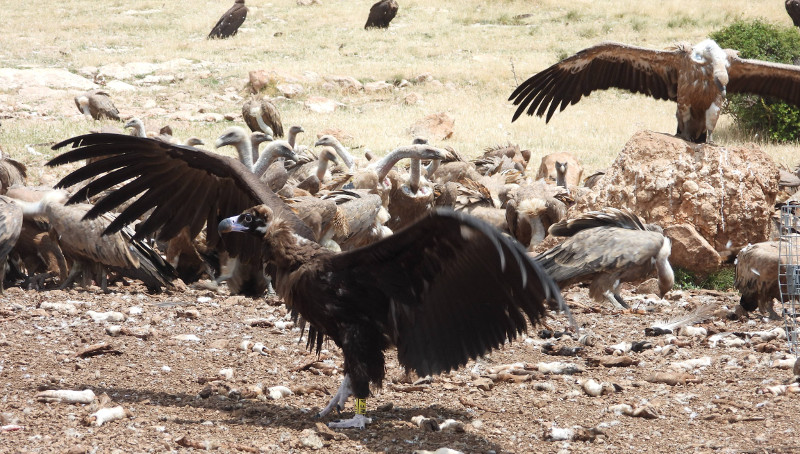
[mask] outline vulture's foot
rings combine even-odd
[[[365,416],[361,414],[356,414],[353,418],[335,421],[328,423],[328,427],[333,428],[355,428],[362,429],[366,427],[366,424],[372,423],[372,419]]]
[[[612,304],[612,306],[618,309],[625,309],[629,307],[624,301],[620,295],[609,290],[604,293],[605,298]]]
[[[345,375],[343,380],[338,390],[326,407],[322,411],[318,413],[317,417],[323,417],[327,415],[336,407],[337,412],[341,412],[347,400],[352,394],[352,390],[350,384],[350,379],[348,375]]]
[[[768,312],[768,316],[769,320],[784,320],[782,319],[784,318],[774,311],[774,309],[769,309]]]

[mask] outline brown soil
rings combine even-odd
[[[712,333],[731,331],[748,342],[734,347],[714,346],[708,337],[678,337],[667,347],[668,336],[646,337],[643,330],[657,320],[673,318],[708,303],[731,308],[736,302],[735,294],[707,292],[674,292],[661,304],[638,303],[644,309],[621,313],[589,301],[585,290],[575,289],[565,292],[579,324],[597,340],[574,358],[545,355],[545,342],[555,342],[555,348],[582,346],[573,338],[543,340],[537,336],[542,327],[530,328],[529,336],[459,370],[433,378],[430,384],[412,385],[416,377],[405,377],[392,352],[388,353],[387,381],[368,401],[368,413],[375,421],[364,430],[326,431],[313,416],[330,399],[321,392],[335,392],[340,382],[340,350],[332,343],[322,355],[323,362],[303,368],[318,359],[306,351],[298,329],[276,327],[273,322],[285,320],[286,309],[275,299],[250,299],[202,290],[150,296],[133,283],[104,294],[97,289],[35,292],[9,288],[0,300],[0,413],[4,430],[0,436],[0,452],[183,452],[204,447],[222,452],[302,452],[321,447],[324,452],[408,452],[446,447],[465,452],[799,452],[800,444],[797,427],[798,394],[775,395],[764,388],[791,382],[793,372],[771,365],[789,350],[785,338],[759,344],[743,334],[783,327],[783,323],[754,317],[737,321],[714,317],[700,325]],[[43,389],[93,390],[97,397],[93,404],[43,403],[35,397]],[[650,341],[654,348],[622,354],[637,363],[624,367],[604,367],[614,356],[609,347],[620,342]],[[84,423],[85,418],[99,408],[122,405],[132,417],[95,426]],[[121,335],[109,336],[107,328],[115,323],[95,322],[87,312],[119,311],[126,315]],[[585,371],[571,375],[549,375],[536,371],[536,363],[562,361],[581,366]],[[464,432],[429,430],[411,422],[419,414],[441,423],[450,418],[463,423]],[[577,432],[590,440],[546,441],[553,427],[571,428],[576,425],[588,429]],[[616,385],[616,393],[590,397],[579,384],[589,379]],[[256,391],[256,385],[289,387],[297,393],[275,400]],[[529,379],[521,372],[485,378],[499,365],[523,362]],[[669,373],[687,383],[671,385],[646,381],[656,373]],[[707,357],[712,365],[684,371],[675,368],[677,363]],[[625,403],[644,413],[638,417],[614,413],[608,407]],[[264,343],[266,355],[240,349],[244,340]],[[104,343],[111,346],[94,356],[79,357],[89,346]],[[46,303],[72,303],[76,311],[45,309]],[[549,321],[553,330],[563,329],[563,316]],[[192,334],[200,340],[182,340],[176,336]],[[221,369],[232,369],[232,377],[221,374]],[[353,415],[350,402],[343,416]],[[151,334],[142,340],[133,334]]]

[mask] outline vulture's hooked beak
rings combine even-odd
[[[222,220],[218,226],[218,230],[220,233],[239,232],[244,232],[248,230],[248,228],[238,222],[239,214]]]

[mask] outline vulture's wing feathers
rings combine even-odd
[[[87,218],[93,218],[105,212],[113,210],[127,200],[137,198],[106,228],[106,233],[113,233],[132,223],[149,210],[154,209],[144,222],[137,226],[135,238],[140,239],[158,232],[158,237],[163,240],[173,237],[184,227],[189,227],[191,235],[195,236],[207,224],[207,242],[212,246],[217,244],[219,237],[217,226],[221,218],[236,214],[255,204],[266,204],[290,223],[298,234],[307,238],[313,238],[313,234],[270,189],[242,164],[235,159],[191,147],[168,143],[153,139],[114,134],[90,134],[72,138],[57,144],[52,148],[57,150],[69,145],[76,147],[51,160],[48,165],[53,166],[93,158],[105,158],[90,163],[66,176],[58,183],[58,187],[67,187],[93,177],[100,176],[70,197],[69,203],[75,203],[112,188],[87,214]],[[247,248],[259,249],[255,240],[239,235],[230,235],[225,238],[225,249],[235,255]],[[117,184],[123,184],[119,189],[112,189]]]
[[[236,2],[231,8],[224,13],[208,35],[208,39],[217,38],[227,38],[236,34],[239,28],[243,23],[245,21],[248,10],[244,3],[245,2]]]
[[[577,217],[563,220],[551,225],[547,232],[554,236],[572,236],[581,231],[592,228],[610,226],[635,230],[648,230],[637,215],[628,209],[620,209],[609,207],[601,211],[593,211],[585,213]]]
[[[437,210],[411,226],[369,246],[332,257],[332,269],[337,270],[333,280],[348,286],[345,291],[371,295],[376,298],[356,298],[370,305],[359,309],[370,316],[370,320],[385,320],[384,333],[397,345],[399,363],[424,375],[448,371],[492,350],[526,329],[525,314],[533,324],[542,319],[546,312],[545,301],[554,301],[563,306],[559,289],[537,264],[529,259],[524,248],[489,225],[468,215],[447,210]]]
[[[562,243],[539,255],[535,259],[555,281],[565,285],[574,282],[573,279],[582,280],[596,273],[615,272],[622,271],[631,266],[638,266],[650,261],[652,257],[656,256],[663,244],[663,234],[656,232],[615,227],[582,230]]]
[[[546,121],[550,120],[556,109],[563,110],[569,104],[576,104],[583,96],[587,96],[596,90],[602,90],[614,87],[664,100],[677,100],[678,70],[684,50],[655,50],[615,43],[602,43],[583,50],[534,75],[518,86],[508,99],[518,106],[514,114],[512,121],[517,119],[526,109],[528,115],[546,116]]]
[[[796,105],[800,105],[800,67],[793,65],[738,58],[728,49],[728,56],[730,65],[728,69],[729,81],[726,88],[729,93],[750,93],[778,98]]]

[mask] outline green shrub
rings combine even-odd
[[[733,289],[735,277],[735,268],[731,266],[723,267],[709,274],[696,274],[679,267],[674,268],[675,282],[675,288],[684,290],[697,289],[707,289],[721,291],[727,291]]]
[[[779,26],[760,20],[737,22],[710,35],[721,47],[738,50],[740,58],[756,59],[791,64],[800,59],[800,32],[794,26]],[[800,108],[772,98],[764,98],[747,94],[729,94],[725,112],[731,114],[739,126],[774,141],[792,141],[800,139]]]

